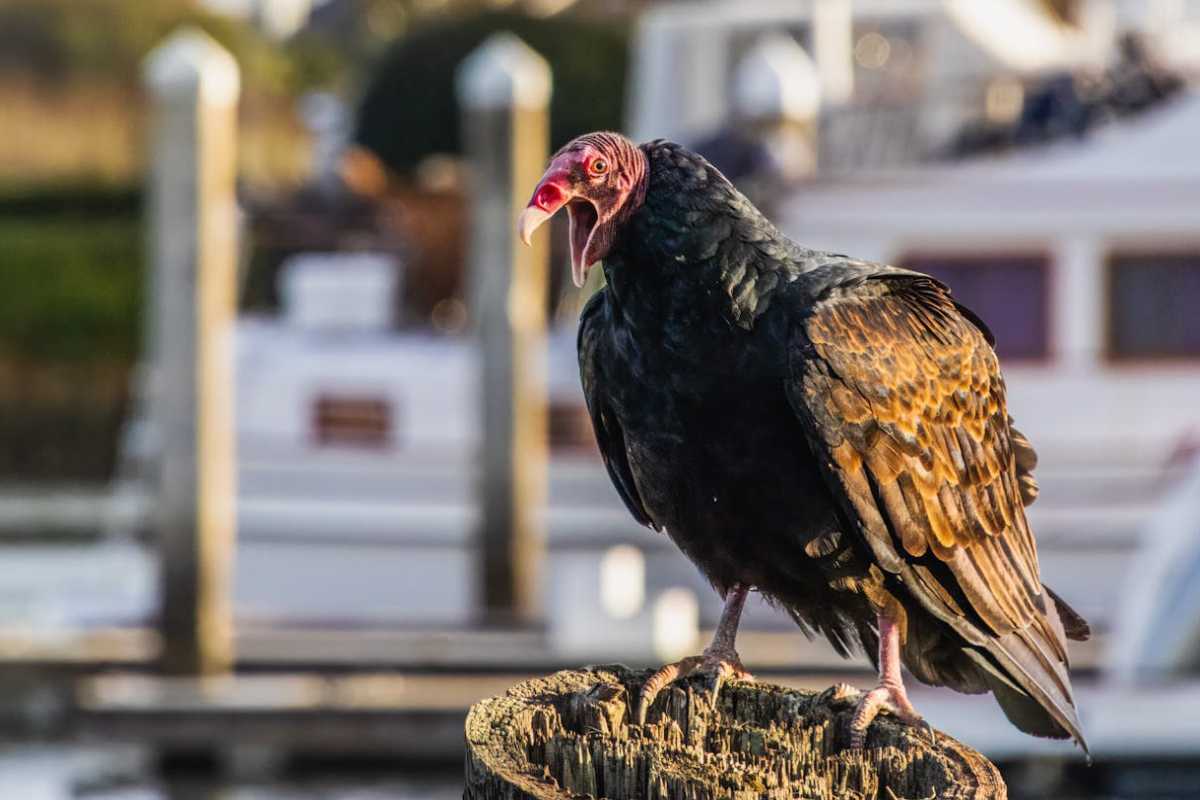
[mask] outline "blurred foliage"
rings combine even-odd
[[[126,185],[97,183],[84,185],[75,183],[52,183],[46,182],[26,186],[10,185],[0,190],[0,218],[7,219],[14,217],[109,217],[134,218],[140,211],[142,191],[139,187]]]
[[[381,53],[412,28],[429,19],[471,13],[490,5],[488,0],[331,0],[314,8],[309,27],[288,44],[317,43],[326,50],[336,52],[338,60],[358,71],[375,64]]]
[[[0,326],[0,480],[38,481],[43,480],[96,481],[110,478],[115,460],[118,434],[128,403],[130,373],[140,347],[143,247],[139,217],[140,191],[127,187],[85,184],[64,184],[10,189],[0,195]]]
[[[74,80],[107,81],[133,86],[138,82],[142,58],[172,30],[187,23],[202,28],[233,53],[243,70],[244,82],[248,90],[291,94],[328,81],[338,68],[329,62],[331,53],[308,40],[298,41],[295,48],[280,47],[244,21],[203,10],[190,0],[0,0],[0,73],[32,75],[40,81],[63,82]]]
[[[445,13],[445,8],[436,8],[440,3],[427,0],[334,0],[314,9],[310,26],[289,42],[289,46],[315,54],[319,50],[358,71],[374,63],[383,49],[405,32],[412,19],[420,15],[419,5],[432,6],[426,10]],[[449,0],[439,0],[444,4]]]
[[[142,66],[148,53],[181,26],[196,26],[211,35],[234,55],[242,69],[243,99],[239,129],[240,174],[253,185],[290,185],[306,176],[310,161],[308,135],[294,115],[294,97],[309,88],[325,87],[344,71],[334,51],[306,39],[280,45],[243,20],[205,11],[193,0],[0,0],[0,104],[7,148],[0,148],[0,183],[96,179],[136,181],[144,166],[145,123],[149,113],[141,87]]]
[[[347,64],[346,54],[332,42],[310,32],[302,31],[286,43],[285,50],[289,63],[290,79],[289,83],[294,90],[301,90],[325,88],[334,86],[345,76]]]
[[[129,404],[130,364],[122,362],[97,362],[42,364],[0,356],[0,480],[25,482],[54,481],[103,481],[111,478],[116,459],[120,428]]]
[[[49,362],[114,360],[133,361],[139,346],[142,287],[142,244],[140,226],[135,217],[66,213],[28,217],[3,215],[0,219],[0,286],[0,356]],[[38,203],[61,206],[61,202],[46,195]]]
[[[620,128],[623,112],[627,55],[627,29],[623,24],[564,16],[540,19],[508,13],[485,14],[424,24],[396,42],[382,58],[368,86],[359,111],[356,140],[379,155],[394,171],[409,172],[428,154],[460,152],[460,120],[454,81],[457,65],[490,34],[503,30],[511,31],[547,59],[553,71],[554,89],[551,104],[551,141],[555,148],[577,135],[591,130]]]

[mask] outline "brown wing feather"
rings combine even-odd
[[[808,357],[801,384],[806,403],[851,501],[884,568],[899,573],[901,566],[930,553],[947,565],[970,608],[996,637],[1036,627],[1064,660],[1066,651],[1047,620],[1034,541],[1023,508],[1031,498],[1033,450],[1023,436],[1013,433],[1005,403],[1005,388],[995,355],[981,331],[961,315],[945,291],[931,279],[871,280],[842,295],[836,292],[814,308],[803,330]],[[943,587],[929,587],[934,596],[947,594]]]
[[[945,288],[928,277],[881,272],[830,291],[808,311],[793,340],[788,394],[818,453],[825,453],[829,477],[880,568],[896,575],[919,606],[958,633],[968,645],[961,652],[977,664],[976,674],[960,686],[971,692],[982,681],[990,687],[1010,720],[1024,731],[1038,735],[1075,738],[1086,751],[1067,674],[1066,637],[1086,637],[1086,624],[1056,598],[1048,601],[1040,579],[1036,548],[1023,507],[1036,497],[1035,454],[1025,437],[1013,429],[1006,409],[1005,388],[993,350],[980,328],[954,304]]]

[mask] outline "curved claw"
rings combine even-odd
[[[871,724],[881,711],[885,710],[907,724],[924,727],[929,732],[932,742],[936,743],[936,734],[933,728],[913,707],[902,686],[880,685],[861,696],[856,706],[850,725],[851,745],[852,749],[862,749],[865,745],[867,732]]]
[[[720,691],[723,685],[734,672],[734,668],[727,662],[723,661],[719,663],[708,688],[711,694],[710,703],[710,708],[715,711],[719,700]]]
[[[720,691],[731,676],[746,680],[752,680],[752,676],[744,669],[735,653],[719,653],[706,651],[704,655],[692,656],[662,667],[646,680],[640,692],[636,715],[638,725],[645,725],[647,713],[659,693],[671,683],[698,673],[712,673],[707,689],[711,692],[710,707],[715,710],[719,699]]]
[[[644,725],[647,712],[661,690],[674,681],[691,673],[701,660],[701,656],[694,656],[663,666],[657,671],[644,683],[640,692],[637,713],[637,721],[639,725]]]

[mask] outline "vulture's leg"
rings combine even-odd
[[[651,676],[644,684],[640,694],[637,712],[638,723],[644,725],[647,711],[661,690],[678,679],[697,674],[711,675],[712,701],[715,708],[721,687],[730,677],[746,681],[753,678],[744,668],[735,649],[735,639],[741,615],[749,588],[736,583],[726,594],[724,608],[712,641],[701,655],[689,657],[663,667]]]
[[[851,721],[851,747],[862,748],[865,744],[866,734],[871,723],[881,710],[886,710],[901,720],[914,725],[925,725],[933,737],[932,728],[926,723],[907,697],[901,673],[899,628],[891,618],[881,611],[878,615],[879,646],[878,650],[879,686],[860,696]]]

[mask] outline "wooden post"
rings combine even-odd
[[[471,170],[471,230],[469,248],[471,307],[479,346],[482,450],[479,466],[481,597],[483,617],[491,623],[526,623],[536,617],[539,570],[544,537],[539,517],[545,500],[547,445],[545,366],[546,297],[548,273],[548,244],[541,236],[530,249],[521,245],[514,224],[546,165],[548,150],[548,105],[551,88],[550,70],[545,61],[512,34],[500,33],[489,38],[460,65],[457,77],[463,136]]]
[[[831,105],[843,105],[852,98],[854,91],[854,57],[853,10],[850,0],[820,0],[813,4],[812,31],[813,50],[821,82],[824,101]]]
[[[153,102],[149,188],[149,230],[151,362],[150,421],[158,442],[156,524],[161,550],[163,667],[168,673],[184,675],[209,674],[227,670],[233,658],[229,586],[234,533],[235,482],[232,337],[236,302],[236,113],[240,87],[239,70],[232,56],[200,30],[186,29],[176,32],[150,54],[144,66],[144,81]]]
[[[755,683],[726,684],[714,709],[702,678],[669,687],[657,697],[644,726],[629,723],[639,689],[649,672],[631,672],[622,667],[597,667],[528,681],[471,708],[466,724],[467,753],[464,800],[565,800],[576,797],[657,800],[757,800],[871,798],[938,798],[942,800],[1004,800],[1008,793],[997,768],[977,752],[938,731],[934,744],[925,729],[901,724],[885,714],[873,723],[863,750],[848,748],[848,724],[858,692],[844,685],[818,693]]]
[[[771,151],[777,175],[772,177],[789,182],[809,177],[814,173],[817,165],[816,134],[822,94],[820,78],[815,65],[793,38],[783,33],[774,32],[762,35],[741,59],[734,73],[732,102],[739,128],[752,131],[758,140]]]

